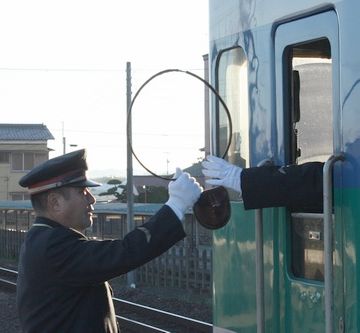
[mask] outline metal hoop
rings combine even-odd
[[[148,172],[152,175],[159,178],[166,180],[174,180],[173,178],[169,178],[162,176],[158,175],[149,169],[143,164],[135,153],[132,144],[130,136],[130,118],[134,104],[138,96],[144,87],[157,77],[171,72],[177,72],[186,74],[191,76],[199,80],[205,84],[215,95],[218,99],[224,108],[228,118],[229,126],[229,134],[228,143],[226,147],[225,152],[221,158],[225,158],[231,144],[232,136],[232,122],[230,113],[227,106],[224,101],[214,87],[205,80],[199,76],[191,72],[178,69],[166,69],[155,74],[145,81],[140,87],[135,94],[131,102],[127,115],[127,137],[130,149],[132,154],[140,165]]]

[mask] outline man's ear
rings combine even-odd
[[[56,213],[57,212],[61,211],[63,203],[63,197],[58,193],[54,192],[50,192],[47,198],[48,211],[50,209],[51,211]]]

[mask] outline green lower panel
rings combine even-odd
[[[254,217],[253,211],[244,211],[239,203],[233,203],[231,221],[224,227],[214,232],[213,241],[214,250],[213,261],[214,305],[214,326],[215,326],[241,333],[256,332],[256,312],[254,312],[256,302],[255,285],[255,266]]]
[[[324,311],[325,307],[324,300],[324,289],[322,285],[317,285],[317,283],[312,283],[308,281],[295,281],[290,278],[287,282],[288,297],[286,297],[285,315],[286,323],[287,323],[285,332],[300,333],[323,333],[325,328],[324,323]]]
[[[360,189],[343,189],[341,193],[336,193],[335,201],[342,204],[335,208],[336,215],[342,219],[342,224],[337,223],[335,231],[337,235],[342,233],[342,248],[341,259],[335,267],[336,276],[338,281],[343,275],[343,289],[336,288],[335,293],[335,306],[343,299],[344,304],[342,313],[337,307],[335,316],[337,326],[340,316],[343,318],[345,330],[346,333],[356,333],[360,332],[360,311],[359,307],[360,297],[360,267],[358,258],[360,253]]]
[[[292,270],[297,257],[310,263],[313,259],[321,260],[322,250],[307,236],[313,229],[313,224],[300,225],[300,233],[303,237],[304,243],[291,243],[302,239],[293,235],[293,223],[285,209],[268,209],[263,211],[264,219],[264,277],[265,299],[265,321],[266,333],[301,333],[305,332],[321,333],[325,332],[325,314],[324,284],[321,279],[299,277]],[[256,256],[254,210],[245,211],[241,203],[232,203],[232,216],[230,221],[224,228],[214,231],[213,248],[214,332],[227,332],[256,333]],[[360,333],[360,313],[358,304],[360,300],[360,266],[357,259],[360,252],[360,191],[356,189],[343,189],[335,192],[334,249],[334,264],[333,268],[334,280],[334,332],[338,332],[340,327],[345,327],[345,332]],[[293,249],[300,250],[303,255],[291,256]]]

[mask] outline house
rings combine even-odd
[[[46,142],[55,138],[44,124],[0,124],[0,200],[24,200],[29,199],[27,191],[18,185],[19,179],[35,166],[49,159],[49,149]]]

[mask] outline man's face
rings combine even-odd
[[[95,197],[91,194],[88,188],[84,187],[66,187],[67,195],[63,197],[62,208],[62,219],[65,225],[76,230],[81,231],[92,225],[92,213],[94,209],[93,205],[96,201]]]

